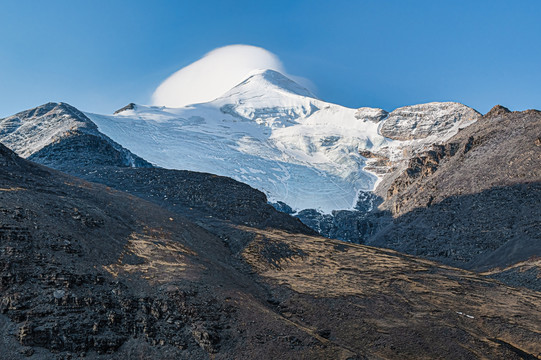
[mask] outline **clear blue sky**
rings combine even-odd
[[[0,118],[49,101],[65,101],[85,111],[108,113],[130,102],[149,103],[150,94],[167,76],[217,47],[232,44],[248,44],[263,47],[279,56],[289,73],[310,79],[317,87],[317,94],[324,100],[351,107],[370,106],[391,110],[399,106],[432,101],[460,101],[484,113],[498,102],[515,110],[541,107],[541,0],[503,1],[496,0],[456,1],[353,1],[329,0],[283,1],[150,1],[0,0]]]

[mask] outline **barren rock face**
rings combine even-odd
[[[362,108],[358,108],[355,114],[355,117],[359,119],[366,119],[375,123],[377,123],[387,117],[389,113],[386,111],[382,109],[377,108],[361,107]]]
[[[431,103],[403,107],[392,111],[384,121],[380,130],[382,135],[395,140],[407,140],[422,139],[432,135],[438,135],[442,134],[456,126],[466,125],[478,119],[481,115],[473,109],[462,104],[453,102],[446,102],[440,103],[435,102]]]
[[[486,114],[483,116],[486,118],[490,118],[494,117],[503,116],[511,112],[510,111],[508,108],[507,108],[501,105],[496,105]]]

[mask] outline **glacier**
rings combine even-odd
[[[250,72],[244,81],[213,101],[176,108],[139,105],[130,106],[114,115],[104,115],[85,112],[101,132],[142,158],[160,167],[211,173],[230,177],[263,191],[271,202],[282,201],[296,210],[315,209],[323,213],[344,209],[353,209],[360,191],[373,191],[386,172],[375,172],[367,167],[375,159],[366,157],[366,151],[394,162],[404,158],[406,153],[418,151],[428,144],[447,139],[476,119],[475,110],[458,103],[434,103],[418,105],[416,118],[403,117],[409,124],[400,128],[407,132],[415,129],[416,121],[422,123],[424,137],[401,135],[393,138],[382,135],[381,129],[387,119],[400,124],[400,118],[381,109],[369,108],[352,109],[320,100],[307,89],[276,71],[266,69]],[[403,114],[404,108],[395,110]],[[442,115],[447,121],[441,122]]]

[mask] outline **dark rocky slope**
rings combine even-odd
[[[225,303],[225,294],[219,292],[218,283],[230,283],[227,250],[218,239],[192,223],[136,198],[37,166],[18,158],[5,147],[1,147],[2,165],[0,172],[1,189],[0,232],[1,325],[0,352],[7,358],[13,359],[33,354],[33,358],[63,358],[72,354],[87,354],[91,357],[118,351],[121,346],[125,358],[144,356],[191,358],[207,358],[218,343],[212,330],[230,323],[232,309]],[[209,262],[208,257],[216,257],[214,263]],[[225,263],[220,265],[220,256]],[[224,329],[223,336],[230,331]]]
[[[161,169],[157,168],[145,169],[104,167],[94,169],[84,169],[73,173],[89,181],[102,183],[120,191],[124,191],[155,203],[187,218],[213,233],[222,238],[235,253],[241,250],[247,243],[253,239],[253,234],[240,229],[235,225],[246,226],[261,229],[269,228],[310,235],[318,234],[297,219],[275,209],[267,203],[267,198],[263,193],[245,184],[229,178],[211,174],[188,171]]]
[[[331,238],[392,248],[464,268],[486,272],[511,284],[527,286],[541,290],[535,256],[540,256],[539,245],[539,184],[539,114],[535,111],[511,114],[504,107],[496,107],[481,120],[463,130],[446,144],[434,145],[432,149],[413,157],[404,172],[389,177],[392,181],[382,183],[387,190],[378,189],[379,196],[369,193],[360,199],[357,211],[336,211],[331,214],[321,214],[314,210],[305,210],[295,215],[304,223],[321,234]],[[287,216],[271,211],[262,193],[226,178],[188,172],[163,170],[131,170],[126,167],[149,167],[149,164],[100,133],[94,123],[78,110],[66,104],[49,103],[0,120],[0,138],[34,161],[143,197],[186,217],[228,242],[229,248],[236,252],[254,238],[252,234],[224,224],[231,223],[261,228],[272,227],[297,232],[310,233],[309,229]],[[425,136],[432,122],[417,115],[404,118],[405,114],[398,113],[390,119],[392,123],[404,122],[402,132],[421,124],[424,130],[417,135]],[[446,123],[469,122],[479,114],[463,106],[447,115]],[[384,205],[377,209],[385,197]]]
[[[101,185],[86,182],[22,160],[0,145],[0,355],[10,359],[64,359],[79,355],[94,359],[156,358],[161,359],[263,359],[462,358],[488,358],[517,359],[541,353],[541,295],[533,291],[513,289],[470,273],[397,253],[288,231],[243,220],[243,215],[223,207],[229,218],[221,223],[221,228],[231,227],[253,235],[235,255],[226,242],[179,215],[133,196]],[[202,225],[210,218],[200,218]],[[212,230],[219,231],[217,222]]]
[[[439,146],[410,160],[408,169],[392,183],[387,192],[387,198],[382,207],[389,209],[395,218],[390,225],[378,233],[368,243],[372,245],[382,246],[444,262],[448,264],[478,271],[490,271],[495,277],[494,268],[504,271],[508,267],[521,262],[536,261],[535,257],[541,256],[541,171],[541,115],[539,111],[510,112],[499,105],[474,124],[461,131],[444,146]],[[521,277],[520,272],[515,271],[513,276],[502,277],[503,280],[541,290],[539,277],[524,273],[527,279]],[[530,266],[530,270],[541,274],[540,267]]]

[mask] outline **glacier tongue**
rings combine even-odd
[[[146,160],[161,167],[205,172],[232,177],[266,193],[270,201],[282,201],[297,210],[312,208],[324,212],[341,209],[350,209],[356,204],[357,192],[373,190],[380,178],[364,168],[371,160],[360,154],[367,151],[386,157],[393,157],[408,141],[394,141],[381,135],[378,129],[388,115],[384,110],[369,108],[351,109],[319,100],[311,92],[279,73],[271,70],[263,70],[251,74],[241,83],[217,99],[208,103],[190,105],[182,108],[170,108],[136,105],[111,116],[86,113],[103,133]],[[418,147],[424,142],[416,141]]]

